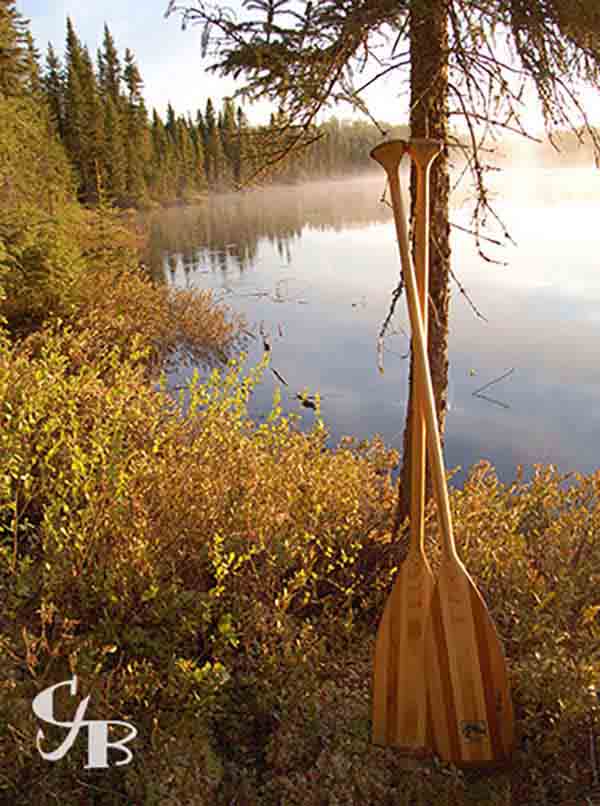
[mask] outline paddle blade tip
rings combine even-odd
[[[501,642],[483,599],[463,567],[440,571],[432,596],[425,645],[428,715],[432,730],[432,744],[437,754],[444,760],[459,766],[473,767],[502,765],[510,760],[514,744],[514,719],[508,672]]]
[[[425,654],[425,630],[430,600],[434,582],[432,573],[426,561],[408,557],[398,575],[388,599],[378,628],[373,667],[373,743],[400,748],[411,748],[418,752],[422,748],[430,746],[429,737],[431,732],[427,722],[426,684],[424,676]]]

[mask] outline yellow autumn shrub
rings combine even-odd
[[[600,474],[561,476],[553,467],[535,467],[532,478],[503,485],[487,462],[473,468],[463,487],[450,493],[458,550],[486,600],[506,647],[517,721],[517,744],[512,770],[498,775],[463,773],[435,762],[407,772],[395,751],[370,744],[371,663],[376,626],[406,544],[406,527],[392,535],[395,493],[391,475],[398,458],[377,439],[359,445],[349,439],[331,448],[319,412],[309,434],[274,401],[271,413],[261,425],[250,420],[247,403],[267,364],[249,369],[240,357],[194,378],[176,400],[156,383],[157,367],[187,334],[200,351],[224,357],[234,344],[235,325],[206,298],[170,297],[136,272],[115,272],[106,253],[89,286],[78,280],[73,312],[20,341],[0,326],[0,799],[12,804],[159,803],[299,805],[346,804],[549,804],[586,796],[591,778],[589,727],[595,708],[590,689],[600,686]],[[92,694],[89,718],[129,720],[139,729],[130,766],[85,772],[85,742],[81,739],[59,763],[49,764],[37,754],[31,699],[45,687],[77,674],[82,695]],[[439,538],[433,503],[427,510],[427,552],[436,568]],[[206,313],[198,323],[187,306],[199,305]]]

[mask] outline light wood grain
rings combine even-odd
[[[407,557],[396,579],[378,628],[374,662],[373,727],[373,743],[383,745],[392,745],[414,754],[426,753],[430,742],[427,714],[426,686],[423,673],[425,661],[425,627],[433,585],[433,576],[427,562],[413,554]]]
[[[372,155],[385,168],[389,181],[412,330],[415,364],[427,430],[427,442],[442,543],[442,564],[433,589],[426,628],[424,676],[427,689],[428,715],[432,745],[442,758],[458,765],[473,766],[503,763],[509,759],[513,743],[514,726],[508,674],[501,644],[483,599],[459,558],[456,551],[445,472],[416,278],[408,243],[407,227],[399,185],[398,166],[393,143],[385,143],[373,150]]]
[[[500,641],[490,615],[475,585],[466,571],[451,559],[443,562],[437,577],[430,605],[430,621],[427,626],[426,643],[426,660],[429,715],[432,721],[432,740],[435,751],[444,759],[460,766],[478,766],[507,762],[512,750],[514,729],[512,704],[506,665]]]
[[[425,660],[425,627],[433,584],[433,576],[424,552],[424,524],[426,436],[418,385],[414,385],[413,396],[415,403],[411,433],[411,478],[410,543],[407,556],[397,576],[378,628],[374,661],[373,700],[373,741],[377,744],[395,746],[412,755],[426,754],[430,742],[425,681],[423,671]],[[428,209],[427,174],[429,165],[440,149],[432,145],[427,153],[422,149],[417,152],[417,224],[416,241],[418,294],[423,318],[427,323],[428,277]],[[391,147],[398,164],[410,147],[403,141],[395,141]],[[377,160],[377,150],[371,154]]]

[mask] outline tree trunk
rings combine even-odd
[[[414,0],[411,10],[410,29],[411,75],[411,110],[410,117],[411,135],[415,137],[431,137],[447,142],[448,134],[448,25],[447,0]],[[449,176],[447,145],[433,163],[430,174],[431,188],[430,233],[429,317],[428,321],[429,335],[428,351],[440,433],[443,437],[447,407],[448,361],[448,331],[450,247],[449,242]],[[412,426],[414,361],[411,348],[410,389],[403,447],[403,460],[399,483],[399,502],[396,523],[397,530],[410,512],[410,430]],[[411,172],[411,211],[414,211],[416,198],[414,167]],[[427,473],[427,500],[431,495],[431,481],[429,467]]]

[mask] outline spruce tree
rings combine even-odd
[[[83,200],[94,203],[98,201],[100,192],[106,176],[106,168],[104,160],[104,111],[100,96],[99,89],[91,58],[88,50],[86,46],[82,50],[81,68],[81,83],[83,103],[83,129],[80,135],[83,163]]]
[[[152,152],[151,161],[151,175],[149,185],[149,191],[152,197],[163,200],[166,197],[164,185],[165,173],[165,166],[167,155],[167,139],[164,124],[156,109],[153,109],[151,129]]]
[[[46,60],[46,67],[43,79],[43,85],[50,113],[60,139],[64,139],[65,130],[64,117],[64,90],[65,92],[61,63],[51,44],[49,42]]]
[[[220,134],[220,130],[217,128],[213,137],[209,145],[210,158],[212,166],[213,184],[215,189],[222,190],[232,187],[232,172],[231,167],[224,150]]]
[[[166,158],[167,148],[167,136],[165,126],[156,109],[154,108],[152,118],[152,133],[153,153],[158,162],[162,161]]]
[[[94,204],[99,198],[100,188],[106,174],[104,139],[104,111],[91,57],[87,48],[82,46],[71,21],[68,17],[67,22],[66,79],[64,109],[64,133],[67,152],[78,173],[79,181],[79,194],[82,201]]]
[[[193,182],[195,189],[201,191],[206,189],[206,178],[204,168],[204,147],[201,132],[197,124],[192,119],[189,113],[186,122],[187,127],[192,144],[194,153],[193,166]]]
[[[178,196],[185,199],[191,191],[196,190],[195,183],[195,152],[191,136],[185,121],[183,118],[179,118],[176,123],[176,144],[178,184],[177,191]]]
[[[200,130],[195,129],[196,135],[194,142],[195,155],[194,164],[194,171],[195,183],[197,190],[202,191],[207,190],[208,184],[205,167],[205,149]]]
[[[125,65],[123,75],[126,87],[127,94],[125,118],[126,122],[127,190],[132,202],[139,202],[146,198],[147,192],[145,179],[146,159],[149,161],[148,145],[147,116],[142,94],[143,82],[134,57],[131,51],[127,48],[125,52]]]
[[[127,180],[127,158],[125,146],[123,141],[121,119],[118,107],[110,93],[104,98],[104,143],[105,149],[104,153],[105,185],[107,195],[111,202],[117,205],[123,205],[126,196]]]
[[[40,65],[40,54],[38,50],[35,46],[34,40],[30,30],[28,29],[25,36],[26,46],[24,57],[27,77],[26,80],[26,90],[33,97],[41,100],[43,89]]]
[[[27,24],[24,18],[16,9],[14,0],[0,0],[0,92],[6,96],[17,96],[21,95],[30,73],[27,61]]]
[[[154,197],[161,201],[165,202],[174,200],[176,196],[175,177],[175,145],[168,136],[165,125],[155,109],[152,118],[151,140],[152,144],[152,154],[150,162],[151,169],[150,178],[150,190]]]
[[[198,109],[196,113],[196,120],[195,122],[199,137],[202,143],[203,147],[206,146],[206,128],[204,118],[200,109]]]
[[[98,79],[101,90],[104,96],[110,96],[116,109],[118,108],[120,99],[121,87],[122,69],[115,43],[111,33],[105,22],[104,29],[103,48],[99,51],[98,66]]]
[[[236,136],[237,140],[236,157],[236,161],[234,164],[234,180],[237,185],[243,186],[252,174],[254,167],[254,163],[251,145],[248,132],[248,124],[247,119],[241,107],[238,105],[236,115]]]
[[[166,118],[165,129],[167,134],[172,142],[175,143],[176,139],[176,132],[177,124],[175,111],[170,101],[167,106],[166,114]]]
[[[83,141],[85,137],[85,108],[84,93],[82,83],[83,64],[82,47],[70,18],[67,18],[67,31],[65,65],[64,140],[68,155],[76,170],[82,192],[85,184],[84,177],[86,172],[84,148]]]
[[[199,137],[199,133],[197,128],[193,121],[190,113],[188,112],[185,118],[185,123],[189,133],[192,142],[195,148]]]
[[[231,178],[235,173],[236,153],[235,155],[237,145],[236,138],[236,124],[235,107],[231,98],[225,98],[220,116],[220,123],[219,128],[224,153],[228,163],[228,172]]]
[[[209,97],[206,102],[205,115],[205,127],[207,142],[209,137],[214,133],[216,126],[217,121],[215,115],[214,105],[211,98]]]
[[[205,141],[205,173],[210,187],[216,185],[217,179],[215,172],[215,156],[217,133],[217,121],[215,115],[214,106],[210,96],[207,100],[204,119]]]

